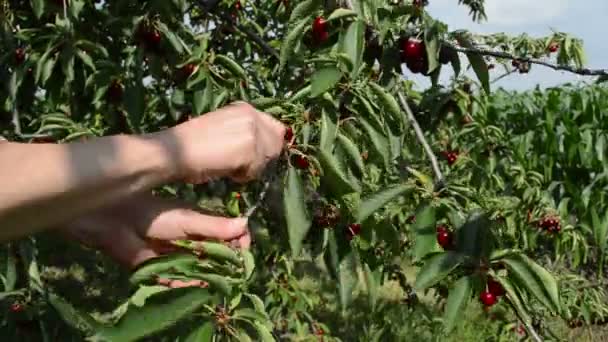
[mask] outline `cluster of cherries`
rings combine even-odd
[[[561,230],[561,224],[559,218],[553,216],[549,216],[541,219],[538,223],[538,227],[543,230],[550,233],[559,233]]]
[[[292,156],[292,160],[293,166],[299,169],[306,170],[310,167],[310,163],[308,158],[304,155],[300,154],[295,154]],[[284,138],[286,142],[288,142],[289,146],[293,147],[295,144],[294,140],[293,142],[294,136],[294,132],[292,127],[288,127],[286,130]]]
[[[486,286],[486,290],[482,291],[479,298],[483,305],[488,308],[496,304],[499,297],[503,296],[505,293],[504,289],[500,283],[490,278],[489,278]]]
[[[445,158],[447,161],[449,166],[452,166],[457,160],[459,155],[457,151],[443,151],[442,154]]]

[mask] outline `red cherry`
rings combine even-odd
[[[159,44],[160,44],[161,38],[160,32],[154,29],[146,34],[146,40],[149,45],[156,46]]]
[[[234,194],[234,198],[239,199],[242,197],[241,193],[238,192]]]
[[[519,60],[515,59],[516,60],[512,60],[512,66],[516,68],[519,68],[520,64],[521,64]]]
[[[559,44],[554,42],[555,43],[551,43],[551,44],[548,48],[549,52],[553,53],[557,52],[559,48]]]
[[[422,60],[425,56],[425,44],[421,41],[413,38],[409,38],[402,46],[402,52],[403,56],[407,61],[416,60]]]
[[[505,290],[504,289],[500,283],[492,279],[489,279],[487,283],[488,291],[494,295],[494,296],[499,297],[505,294]]]
[[[427,71],[428,67],[428,63],[423,59],[413,59],[415,60],[408,59],[406,63],[406,65],[411,72],[415,74],[424,73]]]
[[[295,167],[299,169],[308,169],[310,165],[310,164],[307,158],[301,155],[296,155],[294,158]]]
[[[294,136],[294,132],[292,127],[288,127],[286,130],[284,137],[285,141],[290,141],[292,140]]]
[[[448,249],[451,247],[452,243],[452,236],[451,232],[447,231],[440,231],[442,232],[437,232],[437,236],[436,234],[438,244],[444,249]]]
[[[323,17],[321,16],[319,16],[314,19],[312,29],[313,33],[318,34],[322,32],[327,30],[327,23]]]
[[[352,223],[354,224],[349,225],[348,230],[348,235],[347,233],[348,240],[350,240],[356,236],[360,234],[361,230],[361,225],[356,223]]]
[[[26,55],[24,49],[20,48],[17,48],[15,51],[14,56],[16,65],[22,65],[25,60]]]
[[[240,1],[237,1],[235,4],[235,9],[239,11],[242,9],[242,6]]]
[[[416,222],[416,218],[415,215],[412,215],[408,217],[406,221],[408,223],[414,223]]]
[[[439,233],[448,232],[448,230],[446,226],[444,225],[439,225],[438,227],[437,225],[436,232]]]
[[[13,303],[10,307],[10,311],[15,313],[20,312],[23,310],[23,306],[21,304],[17,303]]]
[[[122,101],[123,91],[122,85],[121,85],[120,81],[116,80],[114,80],[111,84],[108,89],[107,94],[109,101],[113,103],[117,103]]]
[[[190,77],[196,70],[196,65],[192,63],[190,63],[182,67],[182,71],[183,73],[186,77]]]
[[[495,68],[495,65],[493,64],[488,64],[488,70],[491,70]]]
[[[414,6],[419,8],[423,6],[424,5],[423,0],[414,0],[413,3]]]
[[[486,307],[490,307],[497,303],[497,298],[495,295],[488,291],[483,291],[480,295],[480,300]]]

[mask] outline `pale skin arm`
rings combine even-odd
[[[277,157],[282,150],[285,127],[278,121],[246,104],[235,104],[205,115],[170,129],[146,136],[116,136],[94,139],[88,142],[64,144],[34,144],[0,143],[0,242],[19,238],[65,223],[86,221],[87,214],[100,216],[96,211],[121,202],[167,182],[184,180],[200,184],[212,178],[229,177],[240,182],[252,180],[260,174],[267,162]],[[217,218],[200,214],[188,216],[197,219],[197,223],[175,220],[164,213],[169,210],[153,209],[159,217],[170,217],[171,224],[153,220],[130,225],[137,226],[139,237],[156,239],[183,238],[183,232],[203,238],[211,225],[216,228],[215,237],[231,241],[247,234],[246,224],[241,219],[239,229],[234,229],[234,220]],[[178,226],[165,236],[153,227]],[[233,233],[221,235],[222,227]],[[89,224],[71,224],[81,228]],[[137,263],[145,259],[137,256]]]

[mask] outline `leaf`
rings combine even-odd
[[[17,272],[16,263],[17,261],[13,253],[12,245],[9,245],[6,249],[7,255],[5,261],[6,262],[5,267],[4,291],[13,291],[17,282]]]
[[[321,125],[320,132],[320,136],[319,149],[327,151],[331,153],[338,131],[336,123],[332,121],[325,111],[323,111],[320,124]]]
[[[364,174],[365,170],[364,162],[361,155],[361,152],[356,144],[350,139],[344,135],[339,133],[337,137],[340,144],[348,154],[348,157],[351,162],[357,169],[360,174]]]
[[[102,327],[101,324],[94,320],[90,315],[75,308],[69,303],[59,296],[53,293],[49,293],[48,301],[67,324],[76,329],[87,333],[91,333]]]
[[[452,331],[459,318],[465,310],[468,303],[472,295],[472,281],[471,276],[464,276],[456,282],[450,291],[448,296],[444,314],[444,323],[446,332],[448,333]]]
[[[45,6],[45,0],[30,0],[31,6],[35,16],[36,16],[37,19],[40,19],[42,16],[44,12]]]
[[[191,254],[172,254],[152,259],[140,266],[131,276],[129,280],[131,284],[139,284],[150,280],[156,277],[156,274],[166,272],[174,268],[195,265],[198,260],[197,257]]]
[[[214,330],[213,322],[207,321],[197,328],[190,333],[183,342],[201,342],[212,341]]]
[[[291,13],[289,20],[290,23],[294,23],[294,22],[302,20],[304,21],[308,21],[308,17],[314,14],[317,8],[320,4],[320,0],[306,0],[298,3]]]
[[[335,87],[336,84],[341,80],[342,74],[340,70],[336,67],[326,67],[315,71],[316,72],[312,75],[311,82],[311,97],[316,97]]]
[[[343,53],[350,59],[352,66],[351,75],[350,73],[351,79],[355,79],[358,73],[362,61],[365,43],[364,37],[365,25],[363,21],[357,20],[350,24],[346,32],[339,51]]]
[[[389,202],[397,197],[414,190],[413,186],[404,184],[400,184],[391,187],[387,189],[384,189],[362,200],[361,204],[358,209],[356,215],[356,222],[363,222],[371,215],[375,212],[383,207]]]
[[[193,114],[198,115],[202,114],[204,110],[205,91],[200,91],[195,91],[193,95],[193,110],[194,110]]]
[[[299,255],[302,247],[302,243],[308,232],[312,223],[307,210],[304,195],[304,191],[301,179],[296,169],[290,167],[287,174],[286,185],[284,189],[284,202],[285,214],[290,245],[293,256]]]
[[[343,8],[339,8],[335,10],[334,10],[326,20],[327,22],[335,20],[353,16],[357,16],[356,12],[350,9]]]
[[[142,84],[138,82],[130,82],[127,86],[125,90],[125,94],[126,108],[128,115],[128,119],[131,126],[137,130],[139,130],[139,124],[144,114],[145,108],[145,98],[144,89]]]
[[[165,24],[161,22],[157,22],[157,27],[159,30],[163,35],[169,42],[176,52],[179,54],[183,53],[184,49],[184,44],[182,44],[180,40],[176,34],[168,28]]]
[[[119,342],[125,342],[138,340],[147,337],[149,337],[175,325],[182,320],[190,316],[205,305],[210,303],[214,299],[207,289],[197,288],[184,288],[171,290],[149,298],[145,307],[130,307],[123,317],[113,326],[104,327],[98,330],[95,338],[106,341]]]
[[[520,283],[546,307],[554,312],[559,313],[560,309],[559,291],[555,278],[545,269],[531,260],[526,256],[522,254],[518,254],[505,257],[501,261],[506,265],[510,272]]]
[[[407,120],[397,101],[393,95],[389,93],[383,88],[379,85],[373,82],[369,82],[368,84],[383,106],[395,119],[400,121],[405,124]]]
[[[360,185],[351,181],[346,175],[345,171],[340,169],[340,165],[334,155],[329,152],[324,150],[320,150],[318,156],[319,161],[323,170],[323,175],[322,180],[329,188],[332,191],[338,196],[360,191]]]
[[[376,305],[379,295],[379,291],[380,283],[378,279],[380,275],[378,271],[372,271],[367,263],[365,263],[363,271],[364,277],[369,303],[372,309],[375,309]]]
[[[95,65],[93,62],[92,58],[85,52],[81,50],[77,50],[76,53],[77,55],[83,63],[84,64],[89,67],[92,71],[95,71],[96,69]]]
[[[274,342],[276,341],[272,335],[272,334],[268,327],[267,327],[256,321],[253,324],[257,332],[259,339],[258,341],[265,342]]]
[[[248,250],[243,250],[242,249],[241,254],[243,258],[244,272],[244,278],[247,280],[251,278],[255,269],[255,260],[253,254]]]
[[[215,61],[224,67],[231,73],[235,76],[239,77],[246,80],[247,76],[245,70],[236,62],[232,59],[227,56],[220,54],[219,54],[215,56]]]
[[[608,221],[605,217],[603,221],[598,216],[596,207],[592,205],[591,210],[592,222],[593,230],[595,241],[598,246],[603,253],[606,248],[607,241],[606,240],[608,233]]]
[[[343,312],[349,307],[352,302],[353,298],[353,292],[357,284],[357,277],[355,257],[353,253],[351,253],[344,258],[343,258],[339,265],[338,274],[338,287],[340,302]]]
[[[430,253],[436,250],[437,245],[436,220],[436,209],[431,205],[425,205],[416,215],[416,220],[412,228],[415,234],[414,247],[414,259],[417,261],[421,260]]]
[[[449,252],[440,253],[428,259],[418,273],[415,284],[415,288],[420,291],[435,285],[447,276],[457,267],[463,262],[464,258],[462,255],[453,251],[447,251]]]
[[[140,286],[136,292],[131,296],[130,301],[134,305],[140,307],[144,306],[147,299],[152,296],[159,293],[170,290],[171,289],[165,286],[155,285],[153,286]]]
[[[436,70],[440,65],[438,61],[439,42],[438,40],[437,23],[433,19],[433,24],[427,23],[425,26],[424,39],[427,56],[428,62],[428,72],[430,73]]]
[[[482,55],[473,53],[466,53],[466,54],[473,69],[484,89],[487,94],[490,94],[490,89],[489,72],[487,64],[485,60]],[[466,48],[474,48],[472,41],[463,33],[459,33],[456,37],[460,45]]]
[[[240,267],[243,265],[240,257],[238,253],[232,248],[222,243],[217,242],[205,241],[199,241],[201,242],[196,242],[197,248],[200,248],[200,250],[203,254],[205,258],[211,258],[217,261],[222,262],[228,262]]]
[[[470,216],[463,226],[458,229],[456,234],[457,250],[462,253],[477,259],[484,257],[488,257],[491,252],[491,233],[490,228],[491,222],[481,211],[476,211]]]
[[[372,126],[368,121],[362,118],[359,118],[359,121],[363,128],[366,132],[372,144],[373,151],[378,159],[381,161],[384,166],[388,167],[390,159],[390,148],[389,143],[387,138],[375,129]]]
[[[283,69],[291,58],[295,50],[296,46],[301,39],[303,35],[309,24],[309,20],[303,19],[289,30],[281,46],[280,57],[279,70]]]

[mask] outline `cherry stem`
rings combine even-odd
[[[528,321],[523,319],[520,314],[511,301],[507,299],[507,301],[512,308],[515,313],[520,321],[524,326],[534,341],[538,342],[543,342],[543,340],[538,333],[534,328]]]

